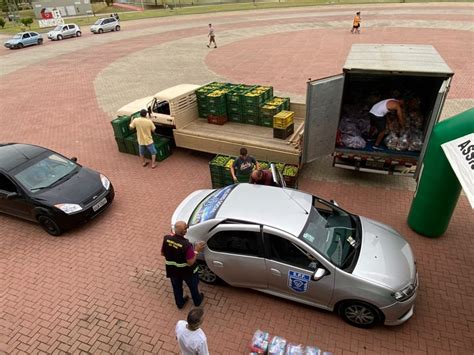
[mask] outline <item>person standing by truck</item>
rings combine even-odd
[[[145,160],[145,150],[148,150],[151,155],[152,161],[152,169],[156,168],[156,156],[157,152],[153,141],[152,134],[155,130],[155,126],[151,119],[147,118],[147,110],[143,108],[140,112],[140,117],[133,119],[130,124],[129,127],[137,130],[137,138],[139,146],[139,154],[141,163],[144,168],[149,164]]]
[[[373,149],[378,150],[382,150],[380,144],[385,136],[388,128],[386,115],[390,112],[396,112],[397,118],[401,129],[403,129],[405,125],[405,118],[403,108],[404,101],[392,98],[380,101],[374,105],[369,112],[370,117],[371,129],[372,136],[376,135],[376,139],[374,144]]]
[[[244,147],[240,149],[240,156],[235,160],[230,169],[232,177],[235,183],[240,182],[239,177],[248,180],[244,182],[248,182],[250,175],[254,169],[254,168],[259,169],[258,163],[254,157],[248,155],[248,150]]]
[[[361,21],[360,12],[356,12],[356,14],[353,20],[353,26],[351,32],[353,34],[355,33],[360,34],[360,25]]]
[[[213,29],[212,24],[209,24],[209,31],[208,35],[209,39],[209,45],[208,43],[207,47],[210,48],[211,43],[214,43],[214,48],[218,48],[217,47],[215,39],[215,35],[214,28]]]
[[[254,170],[251,174],[249,183],[254,184],[260,185],[275,186],[273,179],[273,176],[271,171],[267,169],[257,169],[259,170]]]

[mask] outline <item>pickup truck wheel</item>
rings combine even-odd
[[[17,48],[21,49],[22,48],[25,46],[21,43],[19,43],[18,45],[17,43]]]
[[[99,34],[102,34],[103,33],[103,29],[100,28],[98,31]]]
[[[118,24],[115,28],[115,31],[120,31],[120,27]]]
[[[338,307],[338,312],[341,317],[348,323],[356,327],[363,328],[370,328],[380,323],[382,319],[379,311],[373,306],[367,303],[358,301],[349,301],[342,304]]]
[[[81,37],[82,34],[81,31],[77,31],[76,33],[76,37]]]
[[[47,233],[53,236],[60,236],[63,232],[56,222],[51,218],[47,216],[42,215],[38,217],[38,222]]]
[[[203,282],[207,284],[214,284],[218,283],[220,279],[219,278],[205,263],[199,263],[198,267],[198,271],[199,279]]]
[[[62,40],[63,38],[63,36],[62,35],[58,35],[57,38],[57,40]]]

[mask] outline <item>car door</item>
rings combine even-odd
[[[207,243],[204,254],[205,260],[209,268],[217,275],[232,286],[253,288],[258,289],[266,289],[267,285],[265,274],[265,262],[263,256],[263,245],[261,233],[261,228],[259,225],[239,224],[220,224],[212,231]]]
[[[68,25],[64,25],[62,28],[62,34],[64,38],[66,38],[70,36],[71,36],[71,32]]]
[[[158,123],[170,125],[173,125],[174,121],[170,114],[170,105],[169,101],[163,100],[154,99],[152,103],[152,108],[151,117],[153,121]]]
[[[334,289],[335,275],[334,268],[329,264],[323,261],[314,251],[310,251],[307,246],[296,238],[285,234],[280,231],[267,227],[263,227],[263,234],[265,246],[266,268],[268,283],[268,290],[278,294],[283,297],[295,300],[299,300],[322,308],[327,308],[331,300]],[[326,275],[317,281],[313,280],[313,275],[318,268],[324,268],[326,271]]]
[[[69,36],[71,37],[75,36],[77,30],[75,25],[70,25],[68,26],[69,28]]]
[[[111,18],[104,20],[104,31],[111,31],[113,28],[113,19]]]
[[[22,37],[22,44],[25,46],[31,45],[31,37],[29,33],[24,33]]]
[[[33,219],[32,214],[33,205],[31,204],[30,200],[23,190],[16,185],[6,174],[0,172],[0,211],[8,214],[27,219]],[[13,197],[6,197],[12,193],[16,193],[17,195]]]

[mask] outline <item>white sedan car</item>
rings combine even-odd
[[[214,282],[220,279],[233,286],[250,288],[270,294],[339,313],[346,322],[358,327],[370,327],[380,323],[388,325],[398,325],[406,321],[413,315],[418,283],[418,277],[411,247],[401,235],[389,226],[349,213],[333,203],[293,189],[245,184],[237,184],[214,190],[199,190],[189,195],[178,207],[172,217],[172,225],[179,220],[187,222],[189,226],[187,237],[191,242],[205,241],[207,245],[200,261],[200,277],[203,282]]]

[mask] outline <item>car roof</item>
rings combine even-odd
[[[9,171],[26,162],[30,160],[49,150],[38,146],[26,144],[9,143],[7,144],[0,144],[0,169],[5,171]]]
[[[283,188],[249,184],[238,184],[229,195],[219,209],[216,218],[221,219],[232,219],[261,224],[283,230],[298,237],[306,223],[312,204],[312,196],[296,190]]]

